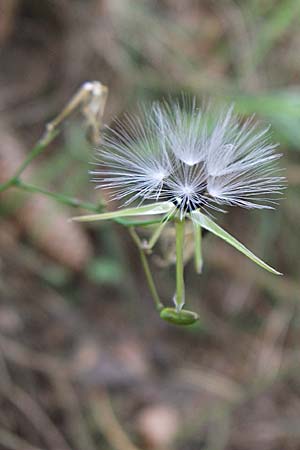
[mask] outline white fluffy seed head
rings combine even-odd
[[[284,178],[274,174],[278,169],[276,163],[280,155],[274,151],[277,146],[269,142],[269,128],[260,129],[252,117],[242,123],[234,113],[232,106],[218,113],[214,113],[209,109],[200,110],[195,99],[185,100],[182,107],[177,103],[154,104],[148,109],[144,108],[140,116],[126,116],[123,122],[117,121],[114,129],[108,127],[98,152],[99,163],[93,172],[93,181],[99,183],[97,187],[113,190],[112,198],[122,200],[126,205],[136,200],[141,203],[146,200],[168,200],[174,203],[182,215],[195,209],[211,207],[217,209],[219,205],[233,205],[249,208],[271,208],[283,188]]]

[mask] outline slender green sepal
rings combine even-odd
[[[164,214],[169,212],[174,209],[174,205],[170,202],[161,202],[144,206],[122,209],[116,211],[97,214],[88,215],[73,217],[72,220],[82,222],[86,222],[108,220],[118,218],[135,216],[154,215]]]
[[[183,326],[195,324],[194,323],[199,320],[199,317],[197,313],[187,310],[182,309],[182,310],[178,312],[175,308],[171,308],[167,307],[168,308],[163,308],[160,313],[160,317],[166,321],[171,323],[174,324]]]
[[[184,264],[183,260],[184,238],[184,228],[185,224],[184,219],[182,220],[177,219],[175,222],[176,238],[176,291],[173,299],[177,312],[181,312],[180,311],[185,303],[185,296],[184,275]]]
[[[191,214],[191,218],[193,222],[199,225],[203,228],[209,231],[222,239],[231,245],[250,259],[258,265],[270,272],[277,275],[283,275],[274,269],[256,256],[241,243],[227,232],[223,228],[218,225],[211,219],[199,211],[193,211]]]
[[[195,267],[196,273],[201,274],[202,272],[203,267],[202,246],[202,230],[200,225],[196,223],[193,223],[194,231],[194,243],[195,247],[194,252],[194,257]]]

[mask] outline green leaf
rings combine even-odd
[[[170,212],[174,209],[174,205],[170,202],[160,202],[144,206],[122,209],[112,212],[108,212],[104,213],[81,216],[75,217],[71,220],[82,222],[87,222],[104,220],[108,220],[117,218],[134,216],[153,215],[164,214]]]
[[[205,215],[198,211],[193,211],[191,214],[191,218],[193,222],[199,225],[222,239],[231,245],[250,259],[258,265],[270,272],[277,275],[283,275],[271,267],[259,258],[256,256],[241,243],[227,232],[223,228],[218,225],[211,219]]]

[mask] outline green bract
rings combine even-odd
[[[268,271],[274,274],[279,275],[283,275],[274,269],[256,256],[241,243],[237,239],[232,236],[221,227],[208,217],[199,211],[195,211],[191,213],[191,218],[193,222],[198,224],[205,229],[210,232],[219,237],[228,243],[246,256],[258,265]]]
[[[117,211],[104,213],[81,216],[72,218],[76,221],[87,222],[107,220],[116,220],[121,218],[144,216],[161,215],[166,215],[160,220],[164,220],[173,216],[174,206],[171,202],[159,202],[145,206],[122,209]],[[259,266],[272,273],[278,275],[282,275],[282,274],[270,266],[255,255],[241,243],[210,218],[199,211],[194,211],[190,213],[190,218],[193,222],[195,224],[203,228],[222,239],[242,253]],[[142,225],[143,221],[137,221],[123,225],[132,226]],[[152,221],[145,221],[147,223],[151,225]]]
[[[146,206],[136,207],[123,209],[111,212],[102,213],[82,216],[74,217],[72,220],[83,222],[88,222],[106,220],[136,216],[153,215],[163,214],[174,210],[174,205],[170,202],[160,202],[152,204]]]

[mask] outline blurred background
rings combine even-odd
[[[99,80],[110,88],[104,123],[128,110],[134,111],[138,103],[189,92],[201,99],[235,103],[237,111],[246,116],[255,112],[262,123],[272,123],[273,141],[280,141],[289,187],[277,211],[251,212],[234,209],[217,220],[262,258],[285,274],[278,278],[263,271],[217,238],[208,235],[204,241],[205,270],[201,277],[194,274],[192,262],[186,266],[188,308],[200,313],[198,326],[183,329],[163,322],[155,311],[140,265],[137,251],[124,229],[116,224],[107,223],[82,226],[68,221],[69,217],[82,212],[57,203],[49,198],[12,189],[1,194],[0,259],[0,448],[18,450],[138,450],[150,449],[161,450],[296,450],[300,448],[300,313],[299,309],[300,193],[300,0],[1,0],[0,6],[0,183],[10,178],[44,130],[45,124],[60,111],[85,80]],[[88,171],[95,152],[86,138],[83,117],[77,113],[69,119],[55,141],[24,173],[23,179],[45,188],[95,202],[100,201],[100,194],[89,181]],[[174,287],[174,266],[168,266],[162,256],[170,250],[168,235],[150,260],[163,300],[170,305]]]

